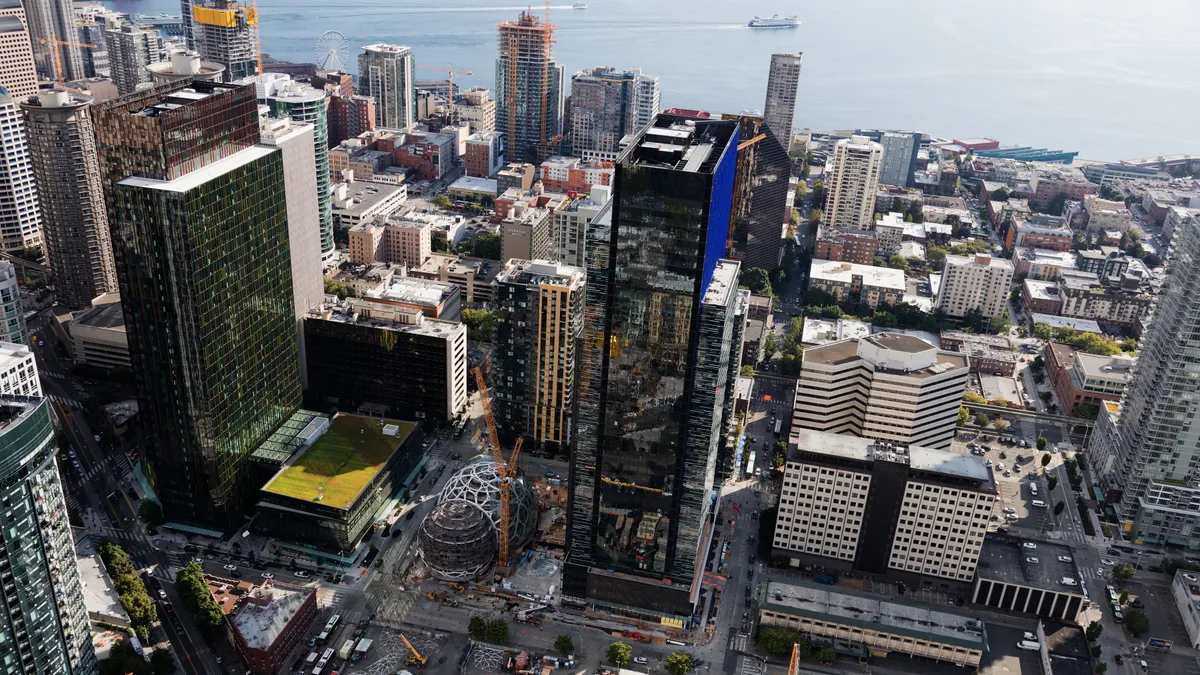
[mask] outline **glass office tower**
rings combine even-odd
[[[724,259],[738,144],[738,123],[658,115],[622,154],[617,163],[611,226],[597,225],[589,235],[589,270],[580,354],[576,422],[571,467],[571,501],[564,594],[631,611],[686,620],[699,591],[697,564],[711,532],[713,481],[732,334],[738,264]]]
[[[248,456],[300,406],[301,394],[282,152],[260,144],[254,87],[205,82],[190,82],[107,101],[95,107],[96,129],[131,359],[150,439],[145,454],[150,475],[167,520],[223,530],[237,525],[260,486],[253,483]]]

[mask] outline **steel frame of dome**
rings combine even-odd
[[[486,511],[475,504],[465,500],[448,500],[440,503],[423,519],[418,531],[421,558],[429,568],[434,577],[448,581],[462,581],[476,579],[494,564],[498,546],[495,527]]]
[[[499,498],[499,474],[494,459],[489,455],[479,455],[472,459],[450,477],[440,493],[439,504],[453,500],[465,500],[478,506],[489,515],[494,527],[499,530],[500,507]],[[509,546],[511,551],[519,551],[531,542],[536,528],[537,518],[536,502],[532,491],[526,484],[522,475],[512,481],[510,488]]]

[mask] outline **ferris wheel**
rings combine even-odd
[[[330,30],[325,32],[318,38],[314,52],[316,64],[320,70],[337,71],[343,71],[349,64],[349,44],[347,38],[339,32],[334,30]]]

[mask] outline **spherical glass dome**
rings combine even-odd
[[[460,499],[439,503],[422,521],[418,533],[421,556],[435,577],[450,581],[470,580],[476,578],[491,566],[495,558],[497,549],[496,529],[489,516],[475,504]]]
[[[439,505],[451,501],[460,500],[475,504],[487,514],[498,531],[500,514],[499,491],[499,475],[494,458],[489,455],[480,455],[472,459],[449,478],[439,497]],[[532,490],[525,484],[523,477],[519,476],[514,478],[510,486],[509,550],[514,553],[529,544],[535,532],[537,520],[536,504]]]

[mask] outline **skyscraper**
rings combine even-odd
[[[182,0],[186,14],[185,31],[190,30],[189,47],[197,51],[203,60],[224,65],[226,81],[235,81],[258,73],[258,18],[256,9],[236,2],[220,0],[193,3],[188,0]]]
[[[5,89],[0,88],[0,129],[5,130],[0,140],[0,204],[5,205],[0,211],[0,246],[5,251],[18,251],[24,248],[41,245],[39,200],[29,156],[29,149],[22,121],[14,100]]]
[[[512,161],[538,162],[539,152],[557,144],[562,135],[564,96],[564,68],[553,60],[552,51],[554,26],[527,12],[522,12],[519,18],[499,24],[499,49],[496,64],[496,129],[507,134],[507,158]]]
[[[108,56],[111,77],[121,96],[134,92],[138,84],[151,82],[151,74],[146,68],[151,64],[164,60],[165,55],[162,41],[158,29],[150,25],[129,23],[126,19],[120,23],[110,20],[110,24],[104,35]]]
[[[879,182],[883,153],[881,145],[864,137],[854,136],[835,143],[831,169],[825,177],[826,196],[823,223],[826,228],[845,230],[871,230],[874,222],[874,204]]]
[[[793,196],[790,186],[791,161],[785,149],[763,118],[751,115],[724,115],[723,119],[738,120],[740,138],[753,139],[763,136],[759,141],[748,144],[737,151],[737,167],[727,253],[732,258],[741,260],[746,267],[758,267],[769,271],[780,264],[788,224],[790,220]]]
[[[62,486],[54,457],[57,450],[49,400],[42,397],[33,355],[27,346],[0,342],[0,438],[0,499],[5,507],[0,516],[0,567],[6,572],[0,576],[0,628],[7,637],[1,650],[4,673],[61,673],[73,675],[93,675],[98,672]]]
[[[301,392],[283,158],[282,150],[261,145],[254,87],[187,81],[96,104],[94,116],[131,361],[148,432],[147,466],[167,519],[223,530],[237,523],[259,486],[253,484],[249,456],[299,407]]]
[[[68,44],[76,41],[76,18],[71,0],[26,0],[25,5],[27,24],[38,72],[45,78],[61,81],[71,81],[84,78],[85,74],[81,49],[78,45]]]
[[[30,148],[34,176],[39,188],[42,219],[42,236],[46,257],[54,277],[57,301],[72,309],[89,307],[94,297],[118,290],[91,115],[92,97],[60,91],[45,90],[21,104]]]
[[[0,342],[8,342],[22,344],[29,344],[29,335],[24,315],[20,294],[19,281],[14,264],[8,261],[0,261],[0,317]]]
[[[1119,409],[1102,411],[1088,456],[1106,491],[1106,501],[1115,507],[1122,522],[1132,524],[1134,537],[1149,542],[1178,544],[1190,549],[1200,545],[1200,425],[1196,422],[1200,406],[1200,385],[1195,376],[1195,363],[1200,357],[1200,226],[1193,218],[1177,229],[1173,237],[1171,273],[1155,306],[1150,325],[1140,343],[1135,369]]]
[[[770,65],[764,109],[764,119],[784,148],[790,151],[795,112],[795,107],[802,61],[802,53],[778,53],[772,55]]]
[[[579,348],[576,409],[570,468],[571,497],[563,594],[594,603],[636,607],[649,615],[688,621],[700,590],[695,576],[711,537],[713,485],[732,340],[739,264],[723,258],[737,161],[738,127],[734,121],[694,120],[660,113],[620,156],[616,168],[611,226],[596,225],[589,237],[587,283],[583,333]]]
[[[287,74],[267,73],[253,78],[259,103],[268,105],[272,116],[279,118],[288,117],[294,121],[312,125],[314,132],[314,158],[317,172],[316,187],[318,218],[322,257],[333,256],[334,249],[330,185],[328,129],[325,92],[293,80]]]
[[[19,0],[0,0],[0,54],[5,55],[0,65],[0,86],[6,89],[16,100],[20,101],[34,94],[38,90],[37,75],[29,34],[26,25],[26,19],[24,7]]]
[[[363,47],[363,53],[359,55],[359,91],[361,95],[374,97],[375,103],[375,126],[402,129],[410,127],[417,121],[415,91],[415,62],[409,47],[379,43]]]
[[[621,139],[646,125],[659,110],[660,98],[658,78],[642,74],[640,70],[619,71],[611,67],[602,67],[576,73],[572,76],[571,92],[570,129],[574,154],[587,159],[614,160],[619,152]]]
[[[922,135],[918,132],[883,132],[879,139],[883,152],[881,173],[879,180],[880,184],[907,187],[910,183],[916,168],[918,151],[920,147]]]
[[[504,270],[496,277],[493,304],[499,316],[493,341],[496,346],[493,367],[496,377],[494,408],[501,433],[513,438],[522,435],[532,440],[537,448],[546,448],[550,452],[565,452],[569,439],[577,340],[582,318],[585,273],[583,269],[551,261],[514,259],[504,262]]]

